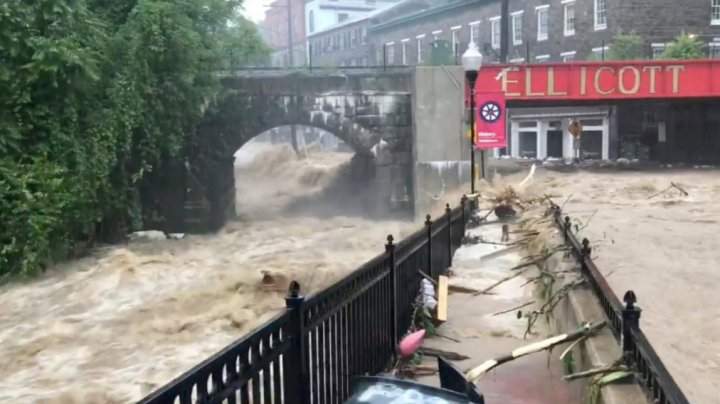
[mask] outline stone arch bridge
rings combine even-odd
[[[412,211],[412,137],[413,133],[412,102],[412,73],[406,71],[380,74],[367,73],[320,75],[293,74],[269,76],[257,75],[222,77],[223,95],[208,105],[205,119],[198,129],[197,143],[189,146],[189,161],[176,165],[174,182],[183,184],[184,193],[172,188],[160,193],[163,199],[161,213],[166,219],[165,228],[176,231],[197,232],[210,231],[220,227],[234,214],[235,196],[233,162],[235,152],[251,139],[270,129],[287,125],[304,125],[322,129],[333,134],[345,142],[372,167],[368,171],[373,176],[376,204],[378,208]]]

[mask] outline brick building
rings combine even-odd
[[[514,63],[566,62],[604,59],[615,34],[634,32],[644,39],[641,56],[648,59],[657,57],[667,44],[683,31],[695,35],[706,43],[707,57],[720,57],[720,0],[509,0],[507,61]],[[652,102],[576,101],[568,103],[548,102],[509,104],[508,117],[508,133],[509,147],[494,154],[508,153],[515,157],[543,158],[568,156],[568,125],[573,120],[580,120],[586,130],[581,147],[586,158],[611,159],[620,157],[672,161],[680,157],[657,142],[667,137],[665,116],[674,116],[672,125],[679,128],[686,117],[697,123],[693,128],[714,139],[720,137],[717,120],[711,116],[713,101],[679,101],[657,100]],[[486,64],[500,61],[501,33],[501,6],[498,0],[406,0],[402,5],[374,17],[368,29],[369,49],[376,64],[407,65],[438,64],[430,58],[441,45],[448,49],[451,57],[442,59],[442,63],[458,63],[472,37],[484,55]],[[685,153],[681,159],[697,161],[699,147],[697,141],[692,153]],[[705,156],[702,161],[713,159]]]
[[[509,44],[508,60],[515,62],[543,62],[600,59],[617,33],[633,31],[645,39],[644,56],[650,58],[659,53],[667,43],[683,31],[696,35],[707,42],[708,57],[720,57],[720,0],[509,0],[508,30]],[[435,40],[446,41],[457,58],[464,52],[472,36],[488,62],[499,61],[501,26],[500,3],[496,0],[406,0],[411,12],[402,13],[392,10],[377,16],[368,29],[370,42],[377,63],[417,65],[429,63],[428,55]]]
[[[351,66],[368,66],[371,54],[367,34],[367,28],[369,24],[369,16],[351,19],[308,36],[308,46],[309,62],[314,66],[320,67]]]
[[[305,24],[305,0],[276,0],[269,4],[259,31],[266,42],[272,48],[272,65],[279,67],[290,66],[289,50],[288,43],[288,6],[290,10],[292,32],[293,52],[292,65],[299,66],[306,64],[305,55],[306,33]]]

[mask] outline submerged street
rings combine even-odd
[[[392,232],[398,239],[416,228],[412,223],[362,219],[362,212],[337,202],[347,202],[347,195],[321,195],[322,189],[333,189],[345,180],[342,176],[353,154],[328,152],[318,148],[308,150],[307,158],[299,161],[288,144],[261,150],[241,149],[236,172],[239,220],[230,223],[216,235],[188,236],[183,239],[139,242],[99,249],[92,256],[57,266],[39,279],[0,287],[0,394],[0,402],[85,403],[124,403],[136,401],[190,368],[275,315],[284,306],[283,293],[259,290],[263,270],[300,281],[305,293],[318,291],[382,251],[387,234]],[[290,203],[304,211],[295,215],[281,214]],[[322,216],[324,210],[334,207],[347,215]]]
[[[720,261],[720,251],[717,247],[716,231],[720,222],[720,178],[716,169],[662,169],[647,171],[628,171],[606,170],[595,172],[564,173],[539,169],[534,182],[560,204],[566,201],[564,213],[572,217],[574,231],[576,224],[580,229],[580,237],[587,237],[591,242],[593,259],[620,299],[627,290],[635,291],[642,311],[640,326],[677,383],[692,403],[713,403],[720,392],[720,353],[716,342],[720,337],[720,323],[714,319],[720,318],[720,273],[714,269]],[[521,178],[526,174],[518,173],[506,178]],[[689,194],[685,197],[671,182]]]
[[[347,179],[352,154],[332,152],[311,145],[300,160],[288,145],[253,144],[242,148],[236,157],[237,218],[218,233],[175,240],[146,241],[100,248],[89,257],[61,264],[39,279],[6,285],[0,289],[0,356],[0,402],[83,403],[124,403],[138,400],[274,316],[284,306],[283,292],[288,279],[298,280],[306,294],[324,288],[381,251],[388,232],[400,239],[416,229],[420,223],[373,220],[363,213],[363,204],[350,192],[363,189]],[[578,221],[583,236],[590,238],[598,265],[619,295],[633,288],[644,311],[640,323],[678,383],[697,402],[709,402],[720,389],[720,355],[711,349],[720,332],[712,318],[718,318],[720,277],[707,270],[709,263],[720,262],[713,236],[720,212],[714,202],[720,195],[720,183],[714,171],[562,173],[539,169],[533,180],[534,187],[567,202],[564,210]],[[265,270],[276,278],[278,292],[259,287]],[[675,188],[663,192],[673,182],[690,194],[682,197]],[[523,172],[502,179],[515,182],[527,174]],[[674,323],[676,318],[685,319],[681,327]]]

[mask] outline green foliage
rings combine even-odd
[[[603,387],[623,380],[635,374],[629,371],[618,371],[611,373],[598,375],[592,378],[585,392],[585,403],[590,404],[599,404],[601,401],[601,391]]]
[[[245,60],[267,56],[268,50],[261,42],[253,26],[235,17],[239,1],[217,0],[19,0],[6,0],[0,3],[0,277],[9,274],[31,275],[52,262],[57,246],[70,245],[78,239],[93,240],[104,226],[127,230],[141,226],[144,218],[156,214],[141,202],[140,191],[149,176],[163,170],[163,163],[173,156],[183,158],[188,145],[194,142],[195,128],[203,117],[203,106],[220,91],[213,72],[226,60],[227,49],[235,49]],[[232,20],[240,21],[232,27],[228,23]]]
[[[704,44],[696,37],[683,32],[667,45],[661,54],[660,57],[664,59],[695,59],[702,58],[706,56]]]
[[[607,49],[604,54],[597,52],[592,52],[587,59],[589,61],[600,61],[604,59],[605,61],[618,60],[635,60],[644,58],[644,49],[645,43],[643,39],[638,35],[635,32],[625,33],[620,32],[614,36]]]
[[[615,35],[610,45],[606,56],[606,60],[629,60],[644,59],[644,48],[645,42],[642,37],[641,37],[634,32],[628,33],[619,33]]]
[[[437,334],[437,330],[432,321],[432,315],[429,309],[420,301],[415,303],[413,315],[413,327],[415,330],[424,329],[426,337],[431,337]]]

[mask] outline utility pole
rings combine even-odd
[[[287,16],[288,38],[288,67],[292,68],[294,65],[293,35],[292,15],[291,0],[287,0],[286,7],[287,5]],[[291,143],[295,152],[299,154],[298,146],[296,129],[296,125],[290,125],[290,129]]]
[[[509,0],[501,0],[501,20],[500,24],[501,28],[500,43],[500,63],[508,63],[509,41]]]
[[[291,0],[287,0],[287,15],[288,37],[288,59],[290,67],[294,66],[293,43],[292,9],[291,8]]]

